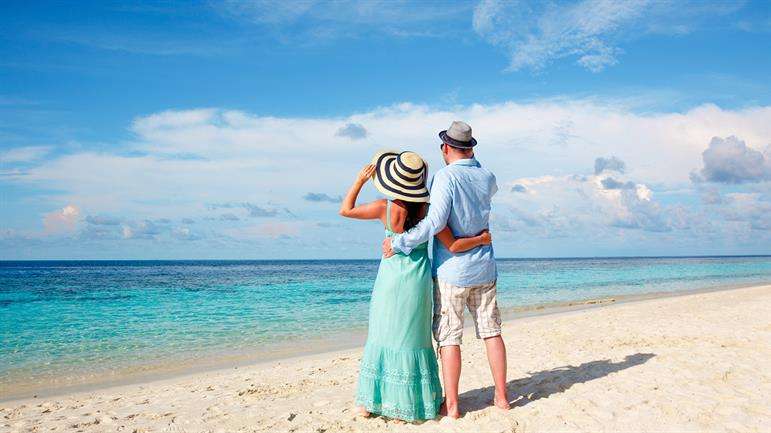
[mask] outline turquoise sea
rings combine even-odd
[[[223,365],[240,360],[258,360],[359,343],[365,330],[370,291],[379,265],[377,260],[353,261],[0,261],[0,399],[79,384],[109,382],[127,377],[205,366]],[[505,310],[610,297],[771,283],[771,256],[753,257],[648,258],[534,259],[499,260],[499,305]]]

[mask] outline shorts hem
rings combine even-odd
[[[494,337],[502,335],[500,330],[497,331],[494,331],[485,333],[477,334],[477,339],[485,339]]]

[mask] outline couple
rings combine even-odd
[[[461,344],[464,308],[468,308],[474,320],[477,338],[484,339],[488,358],[495,385],[494,405],[502,409],[510,408],[506,392],[506,351],[501,335],[501,322],[496,300],[496,267],[488,227],[492,196],[497,190],[495,176],[481,166],[474,156],[476,142],[468,125],[463,122],[453,122],[450,128],[438,134],[442,141],[440,148],[446,165],[434,175],[429,190],[426,186],[427,164],[414,152],[380,152],[361,171],[341,204],[341,216],[359,219],[379,219],[385,226],[386,238],[383,242],[383,255],[371,299],[368,338],[361,361],[356,402],[360,414],[366,416],[372,413],[406,421],[432,420],[440,414],[455,418],[459,417],[458,386],[461,369]],[[356,199],[362,187],[370,179],[387,198],[356,206]],[[431,340],[430,328],[439,347],[445,393],[443,399],[436,358]],[[429,261],[426,243],[434,235],[433,267]]]

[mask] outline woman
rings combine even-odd
[[[368,337],[361,362],[356,401],[360,415],[367,416],[372,413],[406,421],[431,420],[438,415],[443,396],[438,374],[438,366],[431,339],[432,293],[432,277],[426,244],[422,244],[408,255],[398,254],[381,261],[370,304]],[[375,155],[373,162],[361,170],[342,203],[340,213],[344,217],[359,219],[378,219],[384,224],[386,236],[406,231],[416,225],[426,214],[429,195],[425,183],[428,168],[420,156],[412,152],[382,152]],[[455,239],[449,228],[445,228],[436,238],[452,251],[464,251],[491,242],[489,233],[485,232],[472,238]],[[356,199],[362,187],[371,177],[378,190],[389,197],[356,207]]]

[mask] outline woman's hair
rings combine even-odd
[[[411,202],[403,201],[407,211],[407,215],[404,222],[403,229],[405,231],[407,231],[416,225],[422,220],[425,215],[423,211],[424,207],[427,203],[417,202]]]

